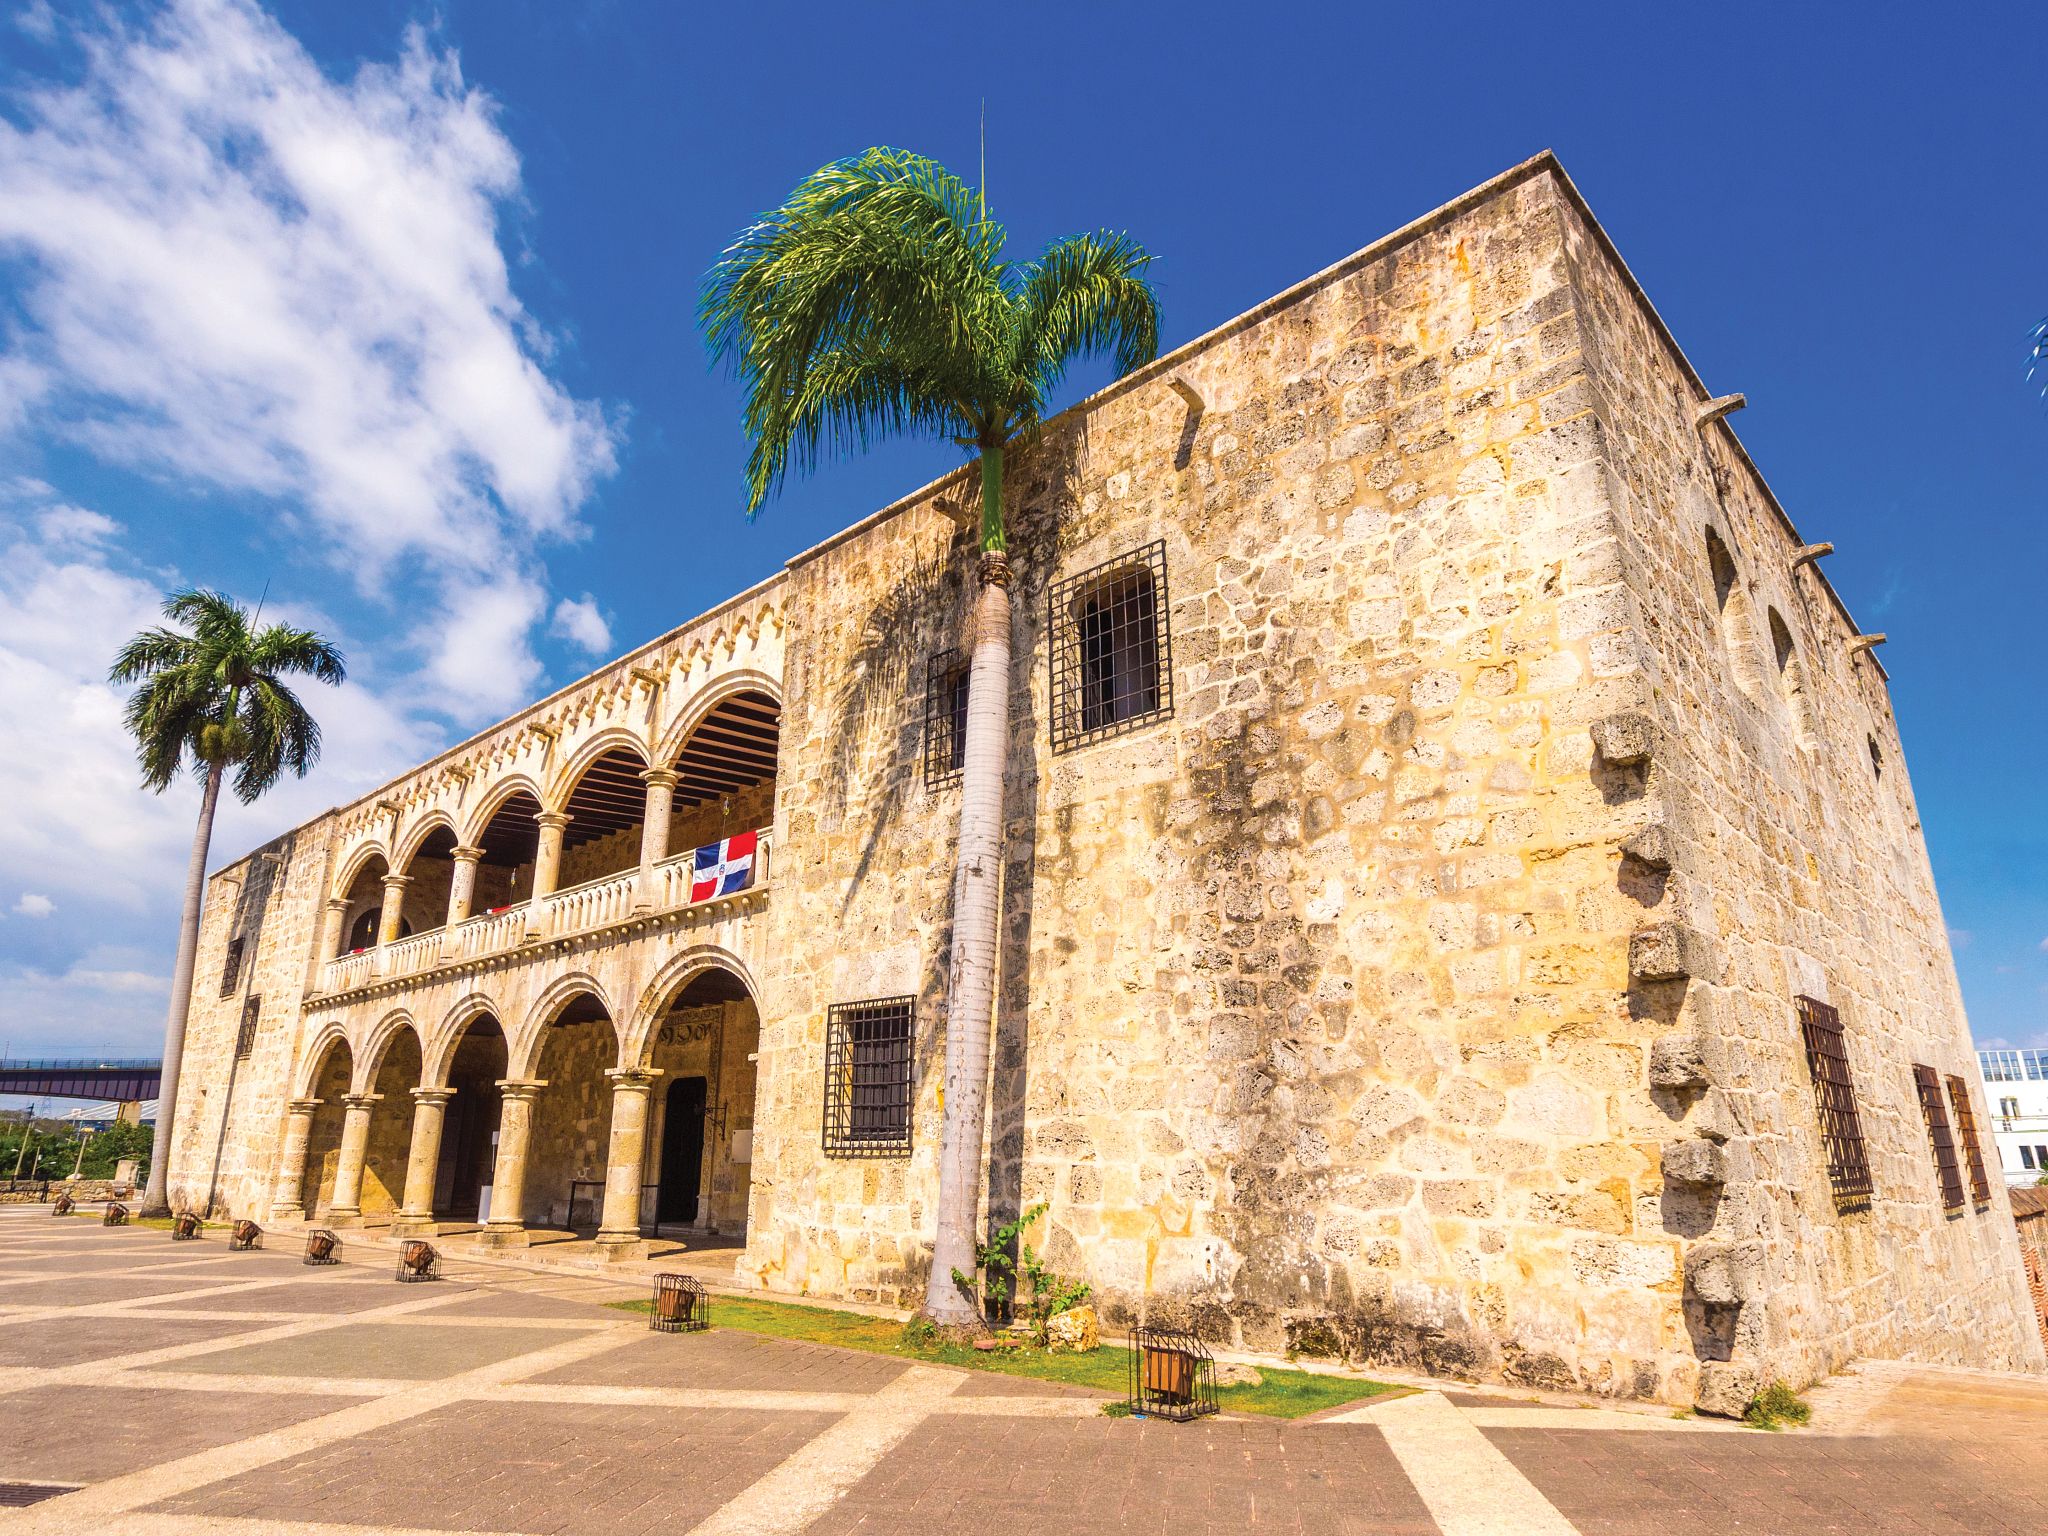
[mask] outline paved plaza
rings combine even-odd
[[[1873,1366],[1815,1391],[1816,1427],[1779,1436],[1660,1415],[1541,1403],[1461,1389],[1424,1390],[1305,1422],[1223,1417],[1188,1426],[1104,1418],[1098,1393],[730,1332],[661,1336],[603,1302],[638,1293],[597,1277],[458,1262],[437,1284],[396,1284],[389,1255],[360,1243],[342,1266],[305,1268],[296,1236],[233,1255],[218,1230],[184,1244],[160,1230],[52,1218],[47,1207],[0,1206],[0,1532],[359,1536],[396,1532],[937,1536],[996,1529],[1201,1536],[1258,1532],[1692,1536],[1696,1532],[2037,1532],[2048,1527],[2048,1387],[2023,1378]]]

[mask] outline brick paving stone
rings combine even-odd
[[[278,1283],[256,1289],[183,1300],[175,1296],[160,1298],[149,1305],[212,1311],[276,1311],[282,1313],[340,1314],[390,1305],[408,1298],[409,1289],[390,1279],[325,1281],[305,1283],[282,1277]],[[250,1274],[251,1280],[267,1277]],[[208,1283],[222,1283],[216,1278]]]
[[[708,1332],[672,1335],[649,1332],[627,1345],[535,1378],[540,1383],[830,1392],[873,1392],[890,1383],[908,1367],[905,1361],[844,1349],[714,1328]]]
[[[435,1309],[437,1315],[512,1319],[579,1320],[614,1323],[631,1320],[633,1315],[595,1303],[512,1291],[478,1288],[460,1300]]]
[[[0,1306],[77,1306],[169,1296],[179,1291],[201,1289],[221,1282],[216,1277],[186,1277],[175,1271],[160,1275],[137,1274],[105,1278],[62,1278],[0,1287]]]
[[[0,1318],[0,1365],[52,1368],[206,1339],[230,1337],[265,1325],[241,1320],[193,1321],[126,1316],[103,1316],[71,1320],[61,1317],[15,1322]]]
[[[1721,1536],[1730,1531],[1867,1536],[1930,1533],[2031,1536],[2048,1527],[2048,1494],[2039,1478],[2014,1477],[2015,1465],[1973,1467],[1951,1447],[1919,1437],[1842,1437],[1808,1434],[1701,1435],[1605,1433],[1597,1430],[1489,1429],[1486,1435],[1585,1536]]]
[[[515,1404],[468,1401],[164,1501],[156,1510],[195,1515],[402,1525],[430,1529],[544,1532],[570,1536],[637,1536],[643,1532],[688,1530],[834,1422],[831,1415],[732,1412],[678,1413],[589,1405]]]
[[[805,1535],[844,1536],[887,1531],[893,1536],[951,1536],[959,1531],[1028,1527],[1070,1533],[1157,1533],[1161,1536],[1243,1536],[1244,1531],[1435,1536],[1436,1527],[1376,1430],[1356,1425],[1290,1425],[1275,1421],[1211,1419],[1188,1425],[1106,1419],[982,1420],[942,1416],[922,1423]]]
[[[972,1398],[1026,1396],[1107,1399],[1123,1395],[1071,1384],[989,1372],[976,1372],[956,1391],[955,1396]]]
[[[159,1392],[125,1387],[115,1390],[83,1385],[42,1387],[0,1394],[0,1481],[96,1482],[254,1436],[346,1407],[357,1399],[327,1396],[308,1400],[276,1394]]]
[[[560,1330],[529,1328],[437,1328],[429,1324],[365,1323],[332,1328],[266,1342],[228,1348],[171,1362],[161,1368],[181,1372],[429,1381],[561,1342]],[[394,1285],[395,1300],[404,1290]]]

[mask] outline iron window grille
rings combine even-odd
[[[245,941],[243,937],[237,936],[230,939],[227,946],[220,986],[220,997],[224,999],[232,995],[237,987],[243,958]]]
[[[947,649],[928,659],[924,728],[924,778],[928,791],[951,787],[960,781],[964,764],[969,678],[969,664],[958,650]]]
[[[1948,1115],[1943,1101],[1940,1080],[1932,1067],[1914,1063],[1913,1070],[1916,1089],[1929,1135],[1945,1209],[1956,1210],[1964,1205],[1965,1196]]]
[[[1051,585],[1048,602],[1053,751],[1074,750],[1173,715],[1173,693],[1165,545],[1163,539]]]
[[[823,1118],[823,1148],[828,1155],[847,1157],[887,1157],[907,1155],[911,1147],[912,1053],[914,998],[900,997],[830,1006],[827,1021],[827,1053]]]
[[[260,994],[251,994],[245,1000],[242,1008],[235,1048],[235,1058],[246,1059],[252,1054],[259,1021],[262,1000]]]
[[[1991,1195],[1981,1141],[1967,1084],[1961,1076],[1951,1075],[1947,1077],[1948,1094],[1954,1107],[1956,1128],[1967,1152],[1973,1202],[1981,1208],[1989,1204]]]
[[[1838,1215],[1870,1210],[1873,1188],[1840,1018],[1835,1008],[1803,995],[1796,999],[1832,1193]]]

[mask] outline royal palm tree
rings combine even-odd
[[[284,679],[300,673],[336,685],[346,676],[342,652],[314,632],[276,623],[257,630],[248,610],[218,592],[188,589],[171,593],[162,606],[168,623],[134,635],[118,652],[109,676],[116,684],[140,684],[127,705],[125,722],[136,743],[145,786],[161,794],[188,764],[202,781],[202,799],[187,872],[144,1214],[161,1214],[168,1209],[167,1186],[171,1134],[198,937],[208,848],[221,787],[231,773],[237,798],[252,803],[288,769],[301,778],[319,757],[320,728]]]
[[[979,1317],[951,1276],[973,1271],[998,936],[998,899],[1010,694],[1010,601],[1002,486],[1006,450],[1034,439],[1048,402],[1072,360],[1107,355],[1120,377],[1157,355],[1158,303],[1145,275],[1151,257],[1135,240],[1107,231],[1061,238],[1028,263],[1005,262],[1003,228],[987,219],[981,197],[935,161],[896,149],[876,148],[819,169],[801,182],[783,205],[744,231],[706,277],[699,313],[714,355],[730,364],[744,387],[750,517],[794,463],[809,471],[827,454],[849,454],[884,435],[903,434],[950,439],[980,458],[981,514],[955,881],[936,1242],[923,1312],[943,1324],[970,1325]]]

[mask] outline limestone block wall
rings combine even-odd
[[[1994,1177],[1989,1203],[1945,1214],[1911,1068],[1921,1062],[1970,1085],[1979,1131],[1989,1124],[1949,946],[1882,666],[1850,649],[1857,629],[1812,562],[1794,565],[1802,542],[1727,426],[1694,427],[1694,411],[1706,395],[1587,219],[1570,203],[1560,206],[1626,574],[1637,599],[1658,732],[1648,771],[1648,819],[1663,823],[1672,868],[1657,916],[1686,930],[1689,976],[1639,987],[1633,1006],[1683,1039],[1705,1042],[1706,1089],[1661,1098],[1680,1150],[1700,1136],[1728,1139],[1726,1187],[1666,1186],[1666,1224],[1695,1239],[1687,1321],[1725,1396],[1746,1396],[1758,1374],[1810,1379],[1859,1354],[2007,1368],[2040,1365],[2004,1190]],[[1793,998],[1803,993],[1840,1011],[1877,1192],[1870,1212],[1836,1215]],[[1719,539],[1735,574],[1716,582],[1707,542]],[[1911,665],[1911,635],[1888,651]]]
[[[1644,699],[1550,189],[1539,177],[1465,203],[1058,421],[1010,476],[1016,609],[1006,949],[993,1112],[994,1204],[1050,1203],[1041,1248],[1094,1282],[1114,1316],[1192,1316],[1233,1340],[1645,1395],[1690,1396],[1677,1237],[1639,1221],[1662,1133],[1645,1084],[1647,1033],[1626,1007],[1628,939],[1643,906],[1615,851],[1639,812],[1593,761],[1588,724]],[[927,791],[917,766],[924,659],[963,632],[965,546],[919,501],[792,568],[781,801],[787,900],[777,903],[748,1269],[764,1285],[901,1299],[917,1290],[928,1234],[954,793]],[[1065,756],[1050,751],[1047,637],[1049,583],[1163,539],[1172,630],[1173,717]],[[907,1162],[833,1162],[817,1153],[826,1006],[890,993],[920,997],[916,1148]],[[1192,415],[1166,376],[1188,381],[1204,402]]]
[[[329,818],[318,819],[225,867],[208,880],[168,1174],[173,1203],[204,1207],[211,1189],[217,1212],[267,1214],[291,1071],[302,1028],[301,1004],[308,988],[330,875]],[[253,995],[261,1000],[251,1056],[237,1062],[234,1052],[246,1001]],[[237,936],[244,942],[238,982],[227,997],[220,992],[229,944]]]

